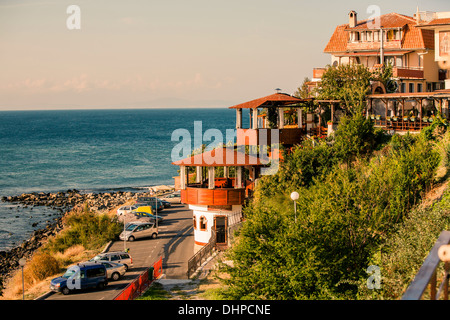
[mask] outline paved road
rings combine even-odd
[[[164,218],[163,222],[159,227],[159,236],[155,239],[147,239],[137,240],[133,242],[126,242],[126,246],[130,249],[133,261],[133,268],[128,271],[123,278],[116,282],[110,281],[107,287],[102,290],[86,290],[70,294],[66,296],[60,293],[54,293],[45,300],[111,300],[134,279],[148,267],[153,265],[162,255],[163,259],[163,273],[166,274],[166,278],[186,279],[187,266],[187,262],[194,252],[194,245],[192,221],[192,213],[186,205],[173,205],[172,208],[167,208],[157,214]],[[124,247],[124,241],[116,241],[111,246],[108,251],[123,251]]]

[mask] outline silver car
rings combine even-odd
[[[116,281],[118,280],[126,273],[127,269],[124,264],[118,263],[109,262],[101,260],[97,262],[103,264],[106,268],[107,274],[107,278]]]
[[[103,253],[99,254],[90,260],[88,261],[99,262],[103,262],[103,261],[123,264],[127,270],[133,266],[133,263],[132,258],[130,254],[126,252],[105,252],[107,253]]]
[[[158,230],[153,222],[132,222],[127,224],[124,231],[120,234],[119,238],[122,240],[133,241],[137,239],[143,238],[150,237],[155,240],[158,234]]]

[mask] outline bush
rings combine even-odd
[[[449,230],[450,224],[450,190],[446,190],[441,201],[436,202],[433,206],[425,208],[421,207],[412,211],[402,224],[397,227],[395,232],[380,249],[380,253],[379,257],[372,257],[371,263],[377,265],[381,268],[381,290],[366,290],[364,280],[361,281],[359,299],[399,299],[402,295],[417,273],[431,249],[434,245],[442,230]]]
[[[68,248],[75,245],[82,245],[87,250],[97,249],[118,236],[123,228],[122,224],[117,221],[119,220],[115,217],[111,219],[107,214],[96,214],[87,210],[80,212],[75,212],[68,216],[65,223],[67,227],[65,231],[49,241],[48,248],[52,252],[63,252]]]
[[[60,267],[58,261],[53,257],[50,254],[43,252],[34,255],[31,261],[27,263],[26,267],[24,269],[24,273],[32,282],[36,282],[41,281],[45,279],[50,276],[54,275],[60,272]]]
[[[264,177],[257,189],[258,199],[243,211],[247,219],[241,229],[235,245],[229,250],[227,258],[234,262],[233,268],[223,264],[222,269],[231,277],[223,280],[227,287],[224,291],[225,296],[235,299],[355,299],[358,295],[358,281],[367,276],[366,269],[374,256],[394,231],[397,224],[402,222],[408,213],[432,185],[440,157],[429,140],[408,136],[394,136],[390,144],[370,158],[367,157],[376,145],[373,132],[361,118],[357,118],[358,123],[345,125],[356,138],[350,141],[360,141],[355,148],[346,142],[342,133],[331,148],[324,143],[314,148],[304,144],[291,155],[287,157],[276,175]],[[297,204],[297,223],[294,223],[294,209],[288,194],[295,190],[300,194]],[[349,156],[354,157],[350,167],[347,163]],[[369,142],[359,137],[360,133],[369,138]],[[349,147],[344,150],[339,149],[345,145]]]

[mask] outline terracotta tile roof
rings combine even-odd
[[[188,157],[184,159],[172,162],[173,165],[196,166],[210,167],[225,166],[246,166],[250,165],[257,166],[262,166],[263,164],[259,158],[240,152],[230,148],[225,147],[223,148],[217,148],[203,153]]]
[[[271,95],[260,98],[243,103],[228,108],[231,109],[250,108],[256,108],[264,106],[275,105],[285,105],[297,103],[306,101],[303,99],[297,98],[284,93],[276,93]],[[308,100],[310,99],[305,99]]]
[[[434,49],[434,32],[431,30],[427,30],[416,28],[416,20],[411,17],[395,13],[391,13],[380,16],[380,25],[384,28],[404,28],[404,34],[402,38],[401,49]],[[347,48],[349,36],[349,30],[368,30],[370,25],[373,20],[364,20],[358,22],[354,28],[350,28],[348,24],[341,25],[336,28],[327,45],[324,50],[325,53],[331,53],[344,52],[348,51]],[[351,51],[355,51],[353,48]]]
[[[434,30],[424,30],[416,27],[411,24],[408,24],[406,29],[405,34],[402,40],[402,48],[407,49],[417,49],[421,48],[434,49]]]
[[[434,19],[426,23],[422,24],[424,26],[429,26],[446,25],[450,25],[450,18],[441,18],[439,19]]]
[[[390,14],[380,15],[380,25],[384,28],[396,28],[405,26],[407,24],[416,23],[416,20],[413,18],[408,16],[395,13],[388,13]],[[366,30],[370,28],[375,19],[367,20],[358,21],[357,25],[354,28],[350,28],[347,23],[347,30]]]
[[[347,49],[347,45],[349,38],[349,33],[344,31],[348,25],[348,24],[344,25],[337,26],[333,34],[324,50],[324,52],[345,52]]]

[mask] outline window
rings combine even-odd
[[[401,83],[401,93],[406,93],[406,83]]]
[[[386,38],[387,36],[387,41],[393,41],[395,39],[394,30],[388,30],[387,33]]]
[[[207,228],[207,220],[205,216],[201,216],[200,219],[200,229],[201,231],[205,231]]]
[[[194,214],[193,219],[193,225],[194,229],[197,229],[196,217]]]
[[[118,255],[112,255],[110,261],[113,261],[120,260],[120,256]]]
[[[94,268],[86,270],[86,274],[87,278],[91,278],[103,276],[105,275],[104,269],[102,268]]]
[[[422,92],[423,90],[423,84],[422,83],[418,83],[417,86],[417,92]]]
[[[409,93],[414,93],[414,83],[409,83]]]

